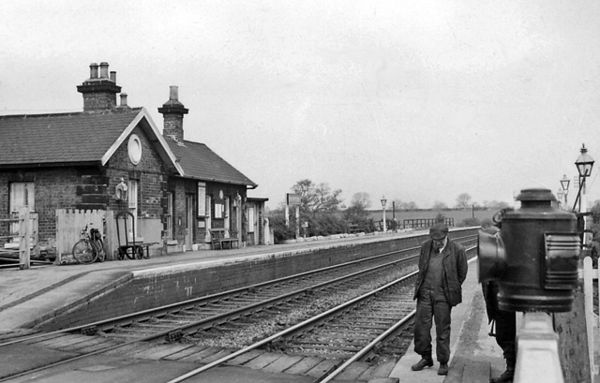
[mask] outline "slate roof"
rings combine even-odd
[[[112,155],[125,136],[126,129],[133,130],[132,122],[146,120],[141,126],[154,133],[164,148],[163,159],[167,161],[171,160],[181,176],[200,180],[248,186],[254,188],[258,186],[204,144],[184,140],[183,146],[169,139],[164,139],[143,108],[119,108],[105,111],[30,115],[10,115],[0,116],[0,167],[18,167],[91,163],[101,165]]]
[[[31,115],[14,115],[0,116],[0,166],[59,164],[78,162],[101,162],[102,158],[140,112],[142,108],[124,108],[110,111],[96,112],[83,112]]]
[[[245,185],[254,188],[259,186],[252,181],[209,148],[207,145],[200,143],[190,141],[176,142],[169,138],[166,140],[170,148],[178,159],[180,165],[183,169],[184,177],[207,181],[216,182]]]

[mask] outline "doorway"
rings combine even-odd
[[[185,246],[186,250],[192,250],[193,239],[194,225],[194,201],[195,199],[193,194],[186,194],[186,217],[185,240]]]

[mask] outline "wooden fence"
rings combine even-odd
[[[72,248],[77,241],[82,238],[82,230],[88,223],[88,232],[91,227],[98,229],[102,236],[106,253],[106,260],[112,260],[116,259],[116,250],[119,245],[114,211],[94,210],[56,209],[56,242],[57,262],[60,263],[64,260],[66,262],[70,260],[72,256]],[[123,224],[120,226],[122,242],[127,234],[123,232]],[[131,229],[131,222],[129,226]]]
[[[10,218],[0,219],[0,241],[2,244],[2,249],[0,249],[0,257],[8,259],[19,259],[19,269],[30,269],[31,253],[38,258],[40,251],[38,241],[38,214],[30,211],[27,207],[19,208],[19,212]]]
[[[99,230],[104,238],[106,231],[105,222],[107,213],[103,210],[87,210],[65,209],[56,209],[56,244],[57,262],[60,263],[65,259],[72,257],[72,248],[77,241],[82,238],[82,231],[88,224],[88,230],[93,227]]]
[[[600,304],[599,284],[600,276],[598,268],[594,268],[592,259],[590,256],[586,256],[583,261],[584,296],[585,302],[586,327],[588,338],[588,353],[590,360],[590,369],[592,369],[594,375],[598,375],[598,366],[594,366],[594,358],[595,350],[600,349],[600,344],[598,344],[598,338],[593,334],[597,333],[600,326],[600,316],[594,311]],[[594,298],[597,301],[594,303]]]
[[[437,218],[419,218],[415,219],[403,219],[403,229],[411,228],[416,229],[428,228],[432,226],[438,222]],[[444,218],[444,222],[447,226],[454,227],[454,218]]]

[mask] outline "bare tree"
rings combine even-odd
[[[456,200],[456,208],[461,208],[463,209],[470,208],[472,204],[471,200],[471,196],[467,193],[460,193]]]
[[[354,194],[350,203],[350,207],[360,208],[360,209],[364,210],[368,209],[371,205],[370,196],[368,193],[364,192],[359,192]]]
[[[310,179],[304,179],[299,181],[291,188],[293,192],[300,196],[300,208],[302,212],[315,214],[320,212],[333,211],[337,210],[341,202],[340,197],[342,192],[341,189],[332,190],[326,183],[315,184]]]
[[[417,204],[413,201],[408,202],[404,202],[399,199],[396,199],[394,200],[396,208],[400,210],[414,210],[418,209],[418,208]]]

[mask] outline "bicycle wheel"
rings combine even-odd
[[[142,259],[144,257],[144,253],[143,248],[142,246],[136,246],[135,251],[135,258],[138,259]]]
[[[88,240],[84,239],[81,239],[74,245],[72,253],[74,258],[79,263],[86,264],[91,263],[95,260],[95,256],[92,248]]]
[[[135,249],[131,246],[130,246],[126,248],[125,252],[125,256],[130,260],[134,260],[136,255]]]

